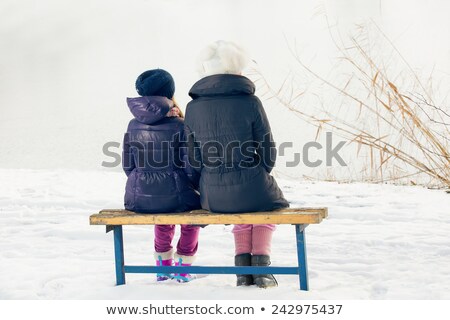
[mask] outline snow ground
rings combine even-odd
[[[185,285],[174,282],[156,283],[153,274],[127,275],[127,285],[115,287],[112,233],[105,234],[104,226],[89,226],[88,216],[103,208],[121,208],[125,178],[122,173],[95,171],[48,171],[0,169],[0,299],[258,299],[450,299],[450,196],[443,191],[429,190],[419,187],[403,187],[387,185],[317,183],[283,180],[277,180],[293,206],[329,206],[329,218],[319,225],[312,225],[307,228],[307,247],[311,291],[299,292],[297,277],[292,275],[277,276],[280,287],[266,290],[253,287],[234,287],[235,275],[208,275]],[[201,233],[197,265],[230,265],[233,261],[233,245],[231,226],[207,226]],[[153,229],[148,226],[124,227],[125,259],[127,264],[153,264]],[[273,265],[292,266],[296,263],[294,227],[290,226],[279,226],[274,236],[272,257]]]

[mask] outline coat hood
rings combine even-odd
[[[235,95],[250,95],[254,94],[255,90],[255,86],[253,82],[247,78],[243,76],[230,74],[217,74],[219,75],[214,75],[203,78],[194,84],[189,93],[190,96],[195,99],[195,98],[203,96],[212,96]]]
[[[144,97],[127,98],[127,103],[130,110],[133,115],[136,119],[138,121],[145,124],[152,124],[164,118],[169,111],[173,106],[173,101],[165,97],[159,96],[142,96]]]

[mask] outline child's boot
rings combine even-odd
[[[251,266],[251,254],[249,253],[244,253],[235,256],[235,266]],[[236,285],[239,286],[244,286],[242,285],[249,286],[254,284],[254,283],[252,275],[243,275],[237,274],[237,280]]]
[[[157,252],[154,254],[156,262],[156,266],[172,266],[174,261],[173,258],[173,250],[169,250],[171,251],[161,253]],[[157,281],[159,282],[174,278],[172,274],[161,273],[157,273]]]
[[[279,285],[278,284],[274,276],[270,274],[256,274],[258,275],[253,275],[254,282],[258,287],[263,288],[275,287]],[[253,255],[251,258],[251,265],[254,266],[269,266],[271,262],[270,261],[270,256],[266,255]]]
[[[192,256],[188,256],[180,255],[177,253],[175,253],[175,257],[174,258],[176,267],[177,266],[191,266],[196,257]],[[177,273],[173,275],[173,278],[180,282],[180,283],[189,282],[195,278],[194,276],[188,273]]]

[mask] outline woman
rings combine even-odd
[[[249,61],[243,50],[232,42],[218,41],[204,49],[198,58],[198,70],[202,78],[191,89],[189,93],[193,100],[189,103],[186,110],[185,129],[189,147],[189,160],[200,175],[199,189],[202,208],[215,212],[229,213],[265,211],[288,207],[289,205],[270,173],[275,163],[276,150],[272,137],[270,126],[261,102],[254,94],[256,86],[248,79],[240,74]],[[271,241],[275,225],[235,225],[233,229],[235,244],[235,266],[268,266],[270,262]],[[237,286],[255,284],[259,287],[265,288],[277,286],[275,278],[271,275],[237,275]]]
[[[143,72],[136,80],[136,88],[140,97],[131,98],[127,99],[128,106],[134,117],[130,122],[124,138],[123,165],[127,178],[125,197],[125,209],[143,213],[182,212],[200,208],[199,197],[194,188],[197,182],[189,168],[184,164],[183,153],[180,143],[183,139],[184,129],[182,114],[173,99],[175,88],[174,80],[167,71],[160,69],[154,69]],[[186,265],[191,265],[198,247],[199,226],[183,225],[175,254],[171,245],[175,232],[175,225],[155,225],[154,254],[157,266]],[[192,277],[188,274],[157,274],[157,281],[163,281],[174,278],[181,282],[188,282]]]

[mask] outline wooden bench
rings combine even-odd
[[[276,211],[232,214],[218,214],[203,210],[179,213],[149,214],[140,214],[120,209],[104,210],[90,216],[90,225],[106,225],[106,232],[114,230],[114,239],[116,278],[117,285],[125,284],[125,273],[182,273],[205,274],[294,274],[299,276],[300,290],[309,290],[308,280],[305,235],[305,228],[310,224],[318,224],[328,215],[327,208],[289,208]],[[290,224],[295,226],[297,247],[298,266],[293,267],[224,266],[133,266],[125,265],[122,225],[154,225],[156,224],[167,225],[191,224],[195,225],[240,224]]]

